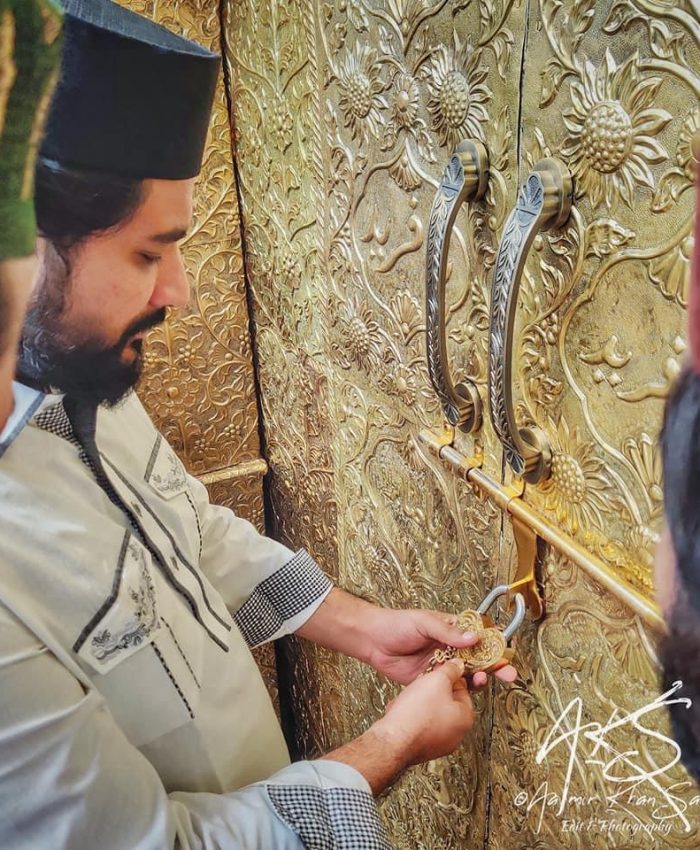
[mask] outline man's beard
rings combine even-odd
[[[78,401],[99,405],[113,406],[137,385],[143,369],[142,340],[130,340],[137,333],[162,323],[166,316],[166,309],[161,309],[140,317],[128,326],[116,344],[106,346],[98,340],[71,341],[62,325],[69,285],[67,269],[60,275],[64,280],[58,281],[52,273],[58,270],[53,262],[44,277],[39,283],[26,315],[18,352],[17,376],[21,382],[46,390],[62,392]],[[128,363],[123,360],[123,354],[129,345],[136,354]],[[52,281],[47,280],[48,275],[54,276]]]

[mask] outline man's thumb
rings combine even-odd
[[[458,627],[445,621],[441,617],[437,616],[431,619],[428,629],[430,637],[439,642],[449,646],[465,647],[475,645],[479,640],[478,635],[472,632],[466,632]]]
[[[452,658],[440,668],[438,672],[442,672],[449,679],[452,684],[456,683],[464,674],[465,666],[464,661],[458,658]]]

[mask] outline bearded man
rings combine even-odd
[[[41,274],[23,330],[14,416],[0,437],[0,844],[4,848],[332,848],[388,848],[373,800],[407,766],[452,752],[472,723],[472,708],[460,661],[419,678],[436,646],[474,644],[436,611],[387,611],[336,589],[306,551],[292,552],[224,509],[209,504],[204,486],[187,474],[132,392],[141,369],[144,332],[188,300],[189,290],[179,248],[191,222],[193,181],[201,163],[219,57],[106,0],[66,0],[63,66],[37,168],[36,205],[42,244]],[[322,758],[290,765],[286,745],[250,648],[292,632],[358,658],[407,687],[364,735]],[[507,665],[496,675],[511,681],[516,672]]]

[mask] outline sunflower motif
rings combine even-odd
[[[610,489],[610,483],[606,477],[604,463],[596,456],[594,443],[580,441],[576,427],[570,429],[563,416],[557,429],[558,445],[553,447],[551,476],[539,487],[546,497],[546,508],[555,512],[557,521],[565,525],[575,534],[581,526],[595,526],[602,530],[603,521],[601,512],[605,510],[604,493]]]
[[[404,365],[399,363],[394,368],[386,377],[385,382],[385,388],[387,392],[398,397],[403,403],[410,406],[415,402],[416,398],[417,388],[416,379],[413,371]]]
[[[339,84],[341,92],[339,104],[345,115],[344,126],[351,129],[353,139],[359,138],[366,142],[368,130],[375,138],[384,122],[381,110],[388,108],[388,104],[382,93],[387,86],[380,78],[380,66],[377,60],[377,50],[356,42],[339,71]]]
[[[482,125],[490,119],[485,105],[491,100],[491,93],[483,83],[488,73],[487,67],[479,62],[480,55],[469,42],[461,43],[455,31],[453,50],[442,44],[435,48],[430,59],[431,69],[428,81],[431,96],[427,106],[432,116],[432,129],[437,131],[441,145],[453,148],[461,139],[470,138],[485,141]]]
[[[353,364],[362,369],[369,371],[378,358],[382,341],[379,325],[375,319],[371,310],[366,304],[357,304],[352,301],[343,302],[340,312],[333,321],[334,337],[332,347],[342,365],[347,369]]]
[[[580,78],[573,83],[571,89],[572,108],[563,114],[564,123],[569,132],[562,145],[561,154],[569,160],[580,193],[588,196],[593,207],[598,207],[603,201],[610,211],[615,208],[620,198],[631,208],[635,186],[643,186],[654,190],[654,180],[648,165],[662,162],[668,154],[656,137],[673,117],[663,109],[651,108],[662,78],[640,75],[636,53],[618,67],[607,50],[605,60],[597,69],[589,60],[585,63]]]
[[[408,130],[413,126],[418,116],[419,96],[419,90],[416,81],[409,75],[403,73],[397,78],[392,105],[392,119],[396,126]]]

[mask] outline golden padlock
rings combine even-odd
[[[450,646],[437,650],[432,656],[427,672],[433,670],[436,666],[453,658],[460,658],[465,663],[465,675],[472,675],[477,672],[494,672],[512,661],[514,650],[508,646],[508,642],[524,619],[525,605],[523,596],[517,592],[514,596],[515,613],[505,629],[500,629],[487,612],[496,599],[510,591],[508,585],[501,585],[493,590],[483,601],[476,610],[468,609],[457,616],[456,626],[463,632],[474,632],[479,638],[478,642],[472,646],[458,649]]]
[[[458,616],[457,625],[462,631],[475,633],[479,639],[473,646],[456,649],[454,656],[464,661],[465,667],[465,674],[470,675],[480,671],[491,672],[509,661],[514,651],[507,647],[507,641],[502,632],[487,615],[481,615],[476,611],[468,610],[463,612]]]

